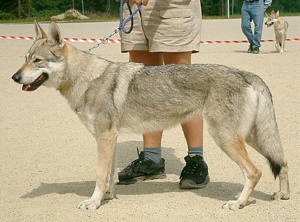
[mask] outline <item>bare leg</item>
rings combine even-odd
[[[203,119],[199,116],[184,124],[182,124],[182,128],[187,142],[188,147],[202,147],[203,145]],[[164,60],[165,64],[191,64],[191,52],[182,52],[178,53],[163,53]]]
[[[151,53],[147,51],[131,51],[130,54],[131,61],[141,63],[152,66],[157,66],[165,64],[191,64],[191,52],[178,52],[166,53],[168,52],[160,53]],[[189,147],[198,147],[203,146],[203,121],[201,117],[198,117],[182,125],[182,127],[187,143]],[[148,133],[143,135],[144,147],[150,148],[154,148],[161,147],[162,131],[158,132],[154,132]]]
[[[142,63],[149,66],[158,66],[163,65],[163,58],[161,53],[151,53],[147,51],[130,51],[129,54],[130,54],[130,58],[132,62]],[[154,132],[148,133],[143,135],[144,147],[151,148],[156,148],[161,147],[162,131],[158,131],[160,132]]]

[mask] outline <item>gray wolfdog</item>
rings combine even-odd
[[[77,207],[83,209],[96,209],[100,206],[103,199],[109,199],[113,198],[115,167],[115,158],[117,135],[123,130],[129,130],[136,133],[142,133],[160,130],[185,122],[196,116],[203,115],[208,126],[209,131],[218,146],[234,161],[239,165],[245,178],[245,184],[239,199],[227,201],[223,208],[234,209],[244,207],[263,173],[256,167],[248,155],[246,149],[246,143],[250,145],[268,160],[275,178],[279,176],[280,190],[272,195],[272,199],[289,199],[290,194],[288,178],[288,170],[275,117],[271,94],[266,84],[255,74],[220,65],[207,64],[181,65],[171,65],[151,67],[135,63],[116,63],[100,58],[95,55],[81,51],[64,42],[58,27],[54,22],[50,24],[48,36],[35,22],[36,39],[26,55],[25,64],[11,77],[14,81],[23,85],[22,90],[27,91],[33,91],[42,85],[55,88],[67,99],[71,108],[97,140],[98,166],[95,189],[90,199],[81,202]]]
[[[282,53],[283,51],[287,51],[285,46],[286,36],[287,36],[288,22],[284,19],[280,17],[279,16],[279,11],[275,12],[273,9],[269,17],[266,13],[266,15],[268,19],[267,20],[264,24],[268,26],[266,27],[274,26],[275,36],[275,48],[276,48],[278,52]]]

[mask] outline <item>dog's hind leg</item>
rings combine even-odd
[[[112,174],[115,171],[111,169],[114,167],[114,161],[116,145],[117,135],[117,130],[111,129],[101,134],[101,135],[98,139],[98,154],[97,152],[98,160],[98,167],[96,181],[96,185],[93,193],[90,199],[85,200],[80,203],[76,208],[94,210],[100,207],[102,199],[104,199],[107,191],[109,193],[113,191],[113,178]]]
[[[290,192],[288,176],[288,166],[284,156],[284,152],[281,141],[278,127],[276,122],[275,113],[271,97],[271,95],[268,90],[264,90],[259,99],[259,103],[255,122],[251,131],[246,138],[246,142],[264,156],[268,161],[272,171],[275,179],[278,175],[279,179],[280,190],[272,195],[272,199],[289,199],[290,195]]]
[[[283,51],[287,52],[285,51],[287,51],[285,44],[286,38],[286,34],[283,35],[282,45]]]
[[[246,145],[244,139],[241,135],[236,135],[231,141],[221,144],[219,144],[222,150],[234,161],[238,164],[242,171],[245,178],[245,184],[241,194],[237,200],[230,200],[222,207],[233,210],[236,210],[245,206],[247,202],[259,180],[262,174],[261,170],[256,167],[248,155],[246,148]]]
[[[275,200],[288,200],[290,197],[289,178],[288,180],[288,167],[286,163],[281,169],[279,175],[278,174],[279,180],[280,190],[278,192],[274,192],[273,196],[272,194],[272,199]]]
[[[269,163],[274,174],[274,177],[279,177],[279,184],[280,190],[276,192],[272,195],[272,199],[275,200],[281,200],[279,199],[288,200],[290,197],[290,192],[288,174],[288,169],[287,162],[282,158],[283,154],[282,153],[282,148],[281,146],[282,145],[278,146],[279,140],[278,141],[279,136],[275,139],[276,138],[269,139],[272,141],[277,141],[277,150],[269,152],[266,152],[269,154],[267,155],[259,148],[258,144],[257,137],[249,137],[247,141],[248,144],[266,158],[268,159]],[[278,155],[277,157],[271,157],[270,154],[273,154],[271,153]],[[273,143],[272,147],[276,147],[275,143],[274,145]],[[272,136],[268,135],[267,137],[269,138]],[[283,160],[278,161],[278,158]],[[267,142],[267,139],[263,141]],[[265,132],[268,130],[264,130]]]

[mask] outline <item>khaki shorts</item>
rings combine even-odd
[[[137,13],[134,17],[134,24],[132,32],[130,34],[126,34],[120,31],[120,35],[122,40],[121,47],[121,52],[127,52],[133,50],[142,50],[152,52],[198,52],[200,45],[201,24],[202,18],[200,2],[199,0],[150,0],[147,6],[143,6],[140,13]],[[126,5],[124,7],[124,17],[126,20],[129,16],[129,11]],[[126,25],[126,30],[129,30],[130,26],[130,20]],[[132,5],[132,11],[136,10],[136,5]]]

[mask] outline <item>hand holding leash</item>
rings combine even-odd
[[[87,50],[87,52],[89,52],[93,49],[97,48],[99,45],[107,43],[109,38],[110,38],[115,34],[119,32],[119,30],[123,31],[125,34],[129,34],[132,31],[133,27],[133,18],[136,13],[141,9],[142,5],[147,5],[149,0],[143,0],[145,1],[139,0],[130,0],[131,1],[137,4],[139,4],[137,9],[133,12],[132,12],[129,0],[127,0],[126,2],[127,4],[128,9],[130,13],[130,15],[124,22],[123,13],[123,8],[124,0],[120,0],[120,21],[119,25],[109,36],[104,38],[104,41],[97,44]],[[131,22],[129,30],[127,30],[126,31],[125,26],[130,20]]]
[[[142,5],[146,6],[148,4],[149,0],[130,0],[131,2],[137,5]],[[118,2],[120,2],[120,0],[115,0]]]
[[[132,31],[133,27],[133,22],[134,24],[133,18],[136,13],[140,10],[143,4],[142,5],[142,0],[130,0],[133,2],[140,2],[137,9],[133,12],[132,12],[129,0],[126,1],[127,7],[130,13],[130,15],[124,22],[123,13],[123,0],[121,0],[120,3],[120,23],[118,29],[123,31],[125,34],[129,34]],[[128,31],[125,29],[125,25],[126,25],[129,20],[131,22],[130,29]],[[147,0],[147,4],[148,2],[148,0]]]
[[[142,5],[146,6],[148,4],[149,0],[131,0],[131,2],[137,4],[138,5]]]

